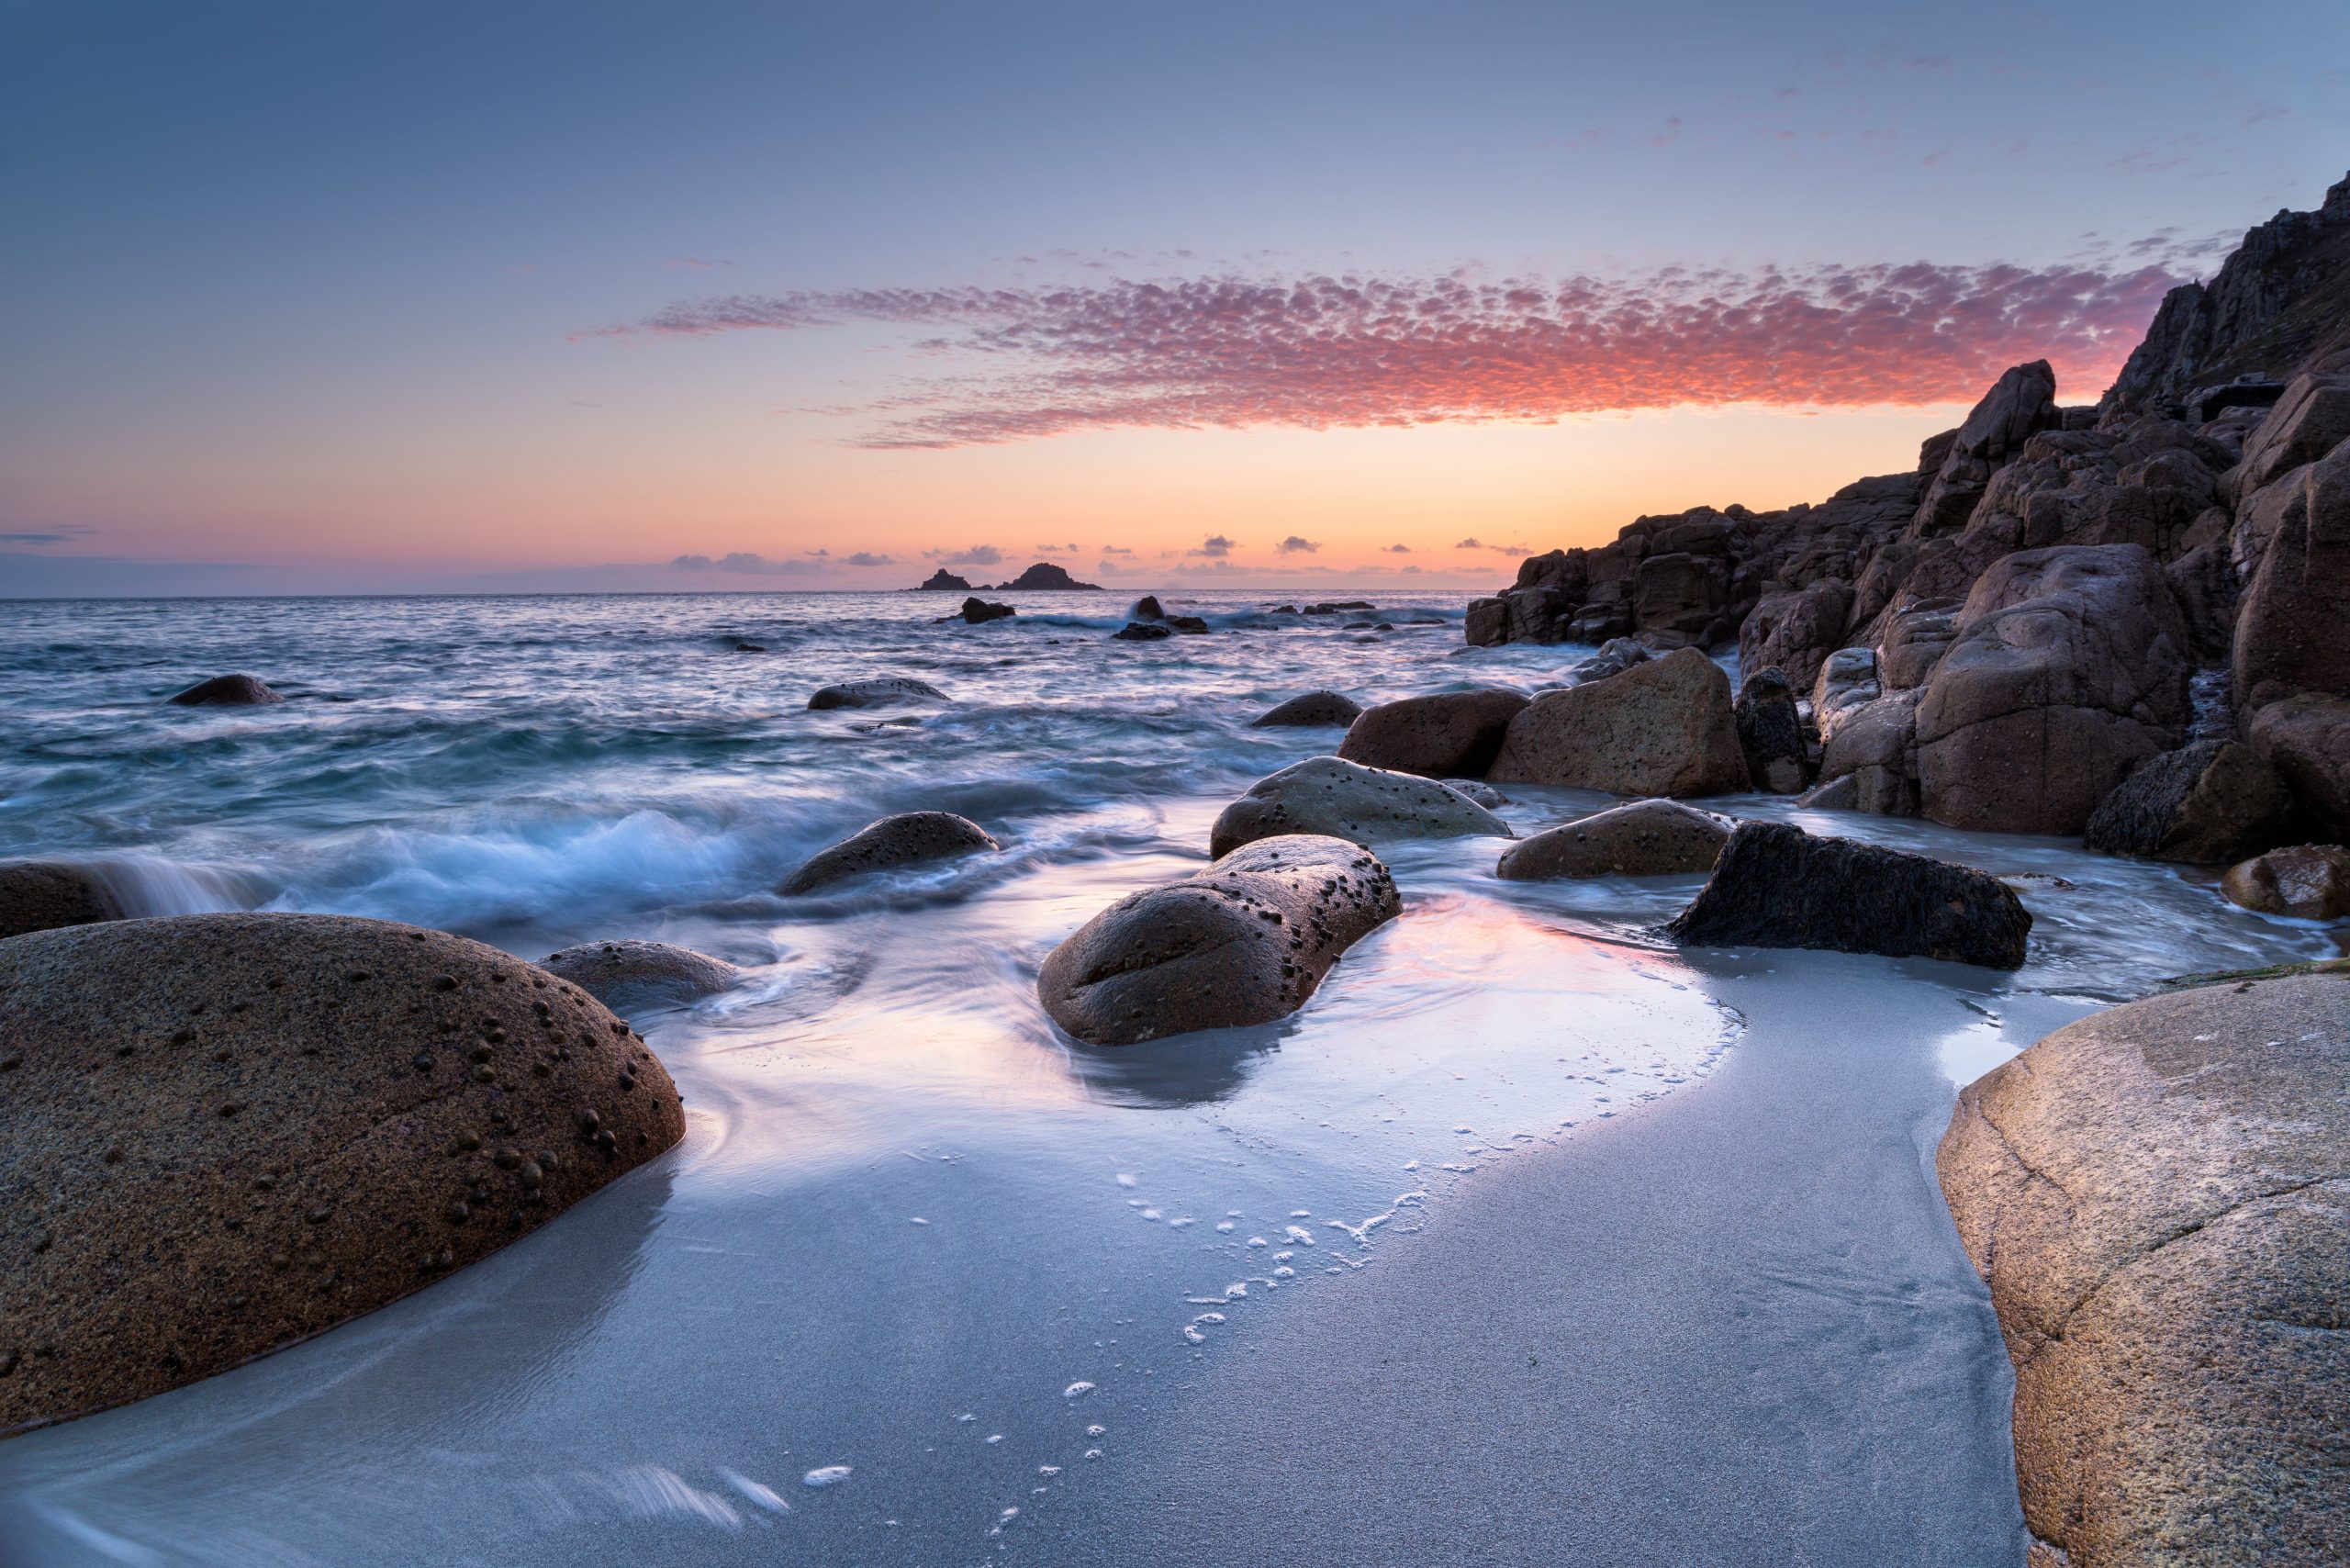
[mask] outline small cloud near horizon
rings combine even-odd
[[[1412,548],[1404,544],[1398,543],[1384,547],[1384,553],[1404,554],[1413,553]]]
[[[1214,558],[1226,557],[1236,546],[1235,542],[1226,536],[1219,535],[1211,535],[1204,540],[1202,546],[1189,552],[1190,555]]]
[[[671,568],[690,571],[713,571],[743,575],[767,576],[804,574],[824,570],[821,565],[805,561],[772,560],[755,552],[734,552],[717,558],[699,554],[686,554],[676,556],[667,564]]]
[[[1001,564],[1005,558],[1003,551],[991,544],[981,543],[959,551],[926,550],[922,553],[923,558],[941,562],[946,565],[993,566]]]
[[[1292,534],[1282,539],[1275,547],[1278,553],[1285,554],[1317,553],[1321,547],[1319,543],[1306,539],[1302,536]]]
[[[860,550],[845,557],[846,564],[853,566],[884,566],[897,565],[897,558],[888,554],[879,554]]]

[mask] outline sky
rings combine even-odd
[[[0,3],[0,595],[904,588],[941,566],[984,583],[1046,558],[1113,587],[1492,587],[1528,552],[1603,542],[1639,514],[1818,500],[1858,476],[1903,469],[2010,363],[2050,358],[2065,402],[2095,400],[2170,286],[2209,274],[2248,225],[2316,202],[2350,164],[2350,5],[2118,4],[1184,5],[272,4]]]

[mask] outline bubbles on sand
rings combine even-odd
[[[1090,1381],[1079,1381],[1069,1383],[1063,1391],[1063,1398],[1069,1400],[1075,1400],[1095,1392],[1097,1384]]]
[[[838,1464],[811,1469],[802,1476],[804,1486],[820,1489],[834,1486],[845,1481],[852,1475],[852,1466]]]

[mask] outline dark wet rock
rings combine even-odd
[[[26,933],[122,919],[126,913],[118,895],[84,867],[64,862],[17,861],[0,863],[0,939]]]
[[[1978,831],[2074,834],[2136,763],[2182,744],[2188,717],[2189,633],[2159,566],[2143,546],[2061,546],[2019,552],[2000,559],[1976,582],[1958,620],[1958,634],[1925,687],[1916,713],[1921,812],[1933,820]]]
[[[739,654],[764,654],[770,651],[767,646],[748,642],[739,642],[735,644],[733,651]]]
[[[1016,616],[1016,610],[1009,603],[987,601],[976,597],[965,599],[957,617],[968,624],[979,624]]]
[[[1504,879],[1523,880],[1594,877],[1606,875],[1645,876],[1696,873],[1712,870],[1733,825],[1724,818],[1666,799],[1630,802],[1532,835],[1503,852],[1495,874]]]
[[[2230,740],[2206,740],[2153,757],[2139,765],[2092,813],[2084,830],[2087,847],[2103,852],[2190,864],[2231,862],[2282,842],[2291,832],[2295,813],[2292,795],[2276,768],[2248,747]]]
[[[953,574],[941,567],[913,591],[947,591],[968,593],[972,591],[974,585],[958,575]]]
[[[1113,639],[1134,642],[1163,640],[1174,634],[1171,628],[1163,622],[1131,622],[1113,635]]]
[[[1077,581],[1061,566],[1049,563],[1034,564],[1015,578],[995,585],[995,591],[1005,592],[1053,591],[1101,591],[1100,585]]]
[[[539,968],[582,989],[608,1007],[623,1013],[641,1007],[680,1004],[732,989],[740,976],[734,965],[693,950],[658,942],[625,939],[582,944],[561,950],[540,961]]]
[[[2255,912],[2313,920],[2333,920],[2350,916],[2350,850],[2333,845],[2306,845],[2270,851],[2231,868],[2222,879],[2222,891],[2234,903]]]
[[[370,1311],[498,1249],[678,1140],[685,1126],[675,1086],[640,1038],[590,995],[509,955],[445,933],[342,916],[235,913],[124,921],[36,933],[0,942],[0,1032],[11,1067],[0,1090],[0,1355],[16,1361],[0,1383],[0,1432],[69,1418],[196,1381]],[[534,1157],[506,1170],[491,1151],[508,1144]],[[579,1130],[591,1113],[607,1142]]]
[[[171,704],[184,706],[247,706],[274,704],[285,700],[282,696],[258,678],[246,674],[232,674],[212,678],[184,689],[169,699]]]
[[[1686,946],[1818,948],[1898,957],[1914,955],[2006,969],[2021,967],[2031,920],[2012,890],[1996,878],[1938,859],[1847,840],[1816,838],[1785,823],[1745,821],[1733,833],[1706,888],[1665,929],[1674,940]]]
[[[1188,635],[1200,635],[1208,633],[1210,627],[1202,617],[1186,615],[1173,615],[1167,618],[1166,624],[1178,634]]]
[[[1316,690],[1285,700],[1252,721],[1252,727],[1349,725],[1364,711],[1349,698],[1333,691]]]
[[[2343,1486],[2342,1438],[2350,1422],[2350,978],[2303,974],[2187,990],[2103,1011],[2058,1031],[1964,1089],[1935,1163],[1959,1238],[1985,1279],[2016,1374],[2012,1422],[2019,1487],[2036,1564],[2312,1568],[2350,1562],[2350,1489]]]
[[[1479,835],[1513,836],[1506,823],[1438,781],[1368,767],[1330,756],[1308,758],[1260,780],[1222,812],[1212,827],[1210,853],[1220,857],[1239,846],[1277,835],[1303,834],[1335,837],[1368,846],[1398,840]]]
[[[1481,779],[1456,778],[1444,778],[1438,781],[1475,803],[1490,811],[1509,803],[1509,798],[1497,789]]]
[[[1793,689],[1785,672],[1773,666],[1757,670],[1743,682],[1733,707],[1736,730],[1752,783],[1762,790],[1778,794],[1799,794],[1808,783],[1806,738]]]
[[[1740,669],[1753,670],[1772,666],[1782,669],[1789,682],[1799,689],[1809,689],[1828,656],[1841,647],[1853,600],[1852,586],[1837,578],[1822,578],[1800,589],[1763,595],[1738,632]]]
[[[1339,757],[1366,766],[1437,778],[1459,776],[1482,777],[1498,754],[1510,722],[1528,702],[1523,695],[1503,689],[1427,695],[1376,705],[1354,720],[1338,749]]]
[[[1301,1008],[1346,949],[1400,912],[1400,901],[1385,865],[1358,845],[1326,836],[1289,834],[1234,849],[1197,874],[1131,894],[1098,914],[1053,950],[1039,971],[1038,996],[1056,1025],[1080,1040],[1102,1046],[1125,1045],[1210,1028],[1242,1026],[1275,1021]]]
[[[925,681],[912,678],[877,678],[823,687],[812,695],[808,705],[811,710],[883,707],[915,702],[949,700],[946,694]]]
[[[1129,621],[1154,622],[1167,619],[1163,607],[1155,595],[1146,595],[1137,600],[1128,612]]]
[[[2250,745],[2277,769],[2304,807],[2313,812],[2327,834],[2350,841],[2350,698],[2304,693],[2265,706],[2253,715],[2245,731]]]
[[[1309,605],[1302,611],[1308,615],[1326,615],[1353,610],[1364,610],[1373,609],[1372,601],[1358,600],[1319,602]]]
[[[2328,456],[2296,470],[2254,498],[2246,515],[2271,519],[2269,530],[2244,589],[2235,624],[2232,682],[2236,710],[2246,714],[2304,690],[2350,698],[2350,441],[2345,441]]]
[[[1849,778],[1853,781],[1852,809],[1878,815],[1914,816],[1919,812],[1916,715],[1921,691],[1891,693],[1852,711],[1825,744],[1819,778],[1825,784]]]
[[[1569,674],[1576,684],[1587,685],[1610,678],[1652,658],[1651,651],[1643,644],[1628,637],[1616,637],[1605,642],[1594,655],[1573,666]]]
[[[1884,693],[1877,677],[1875,652],[1867,646],[1839,649],[1824,660],[1810,692],[1813,720],[1824,742],[1831,738],[1839,726],[1854,712]]]
[[[1804,809],[1821,811],[1860,811],[1860,782],[1856,774],[1848,773],[1816,784],[1797,798],[1796,804]]]
[[[1744,790],[1749,782],[1727,677],[1718,666],[1694,649],[1680,649],[1598,682],[1540,693],[1511,721],[1500,753],[1488,773],[1489,779],[1597,789],[1626,795],[1700,796]]]
[[[974,822],[948,812],[926,811],[894,814],[878,820],[849,837],[818,853],[781,883],[777,890],[788,896],[813,892],[843,879],[890,868],[1002,848],[1000,843]]]

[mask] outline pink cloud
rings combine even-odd
[[[867,420],[859,445],[952,448],[1098,429],[1407,426],[1443,422],[1551,422],[1575,415],[1690,406],[1906,407],[1972,401],[2008,365],[2044,356],[2076,398],[2103,390],[2188,260],[2183,244],[2163,253],[2047,267],[1902,263],[1734,270],[1672,267],[1636,276],[1488,280],[1461,274],[1434,276],[1216,274],[1038,287],[883,288],[731,296],[678,302],[609,334],[692,337],[743,330],[797,330],[863,323],[933,330],[916,346],[929,355],[977,364],[978,374],[911,384],[850,412]]]

